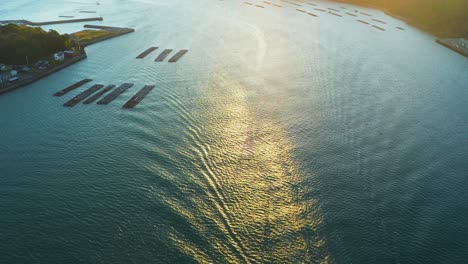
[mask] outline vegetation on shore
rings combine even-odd
[[[20,65],[31,64],[39,60],[50,57],[57,52],[73,48],[75,44],[68,34],[60,35],[57,31],[51,30],[47,32],[40,28],[11,24],[3,26],[0,26],[0,63],[14,65]]]
[[[392,15],[399,16],[415,26],[419,27],[441,37],[462,37],[468,39],[468,0],[337,0],[341,2],[350,3],[364,6],[373,7],[387,11]]]
[[[80,42],[89,42],[94,40],[109,36],[115,34],[113,33],[108,31],[100,30],[84,30],[72,34],[72,36],[78,40]]]

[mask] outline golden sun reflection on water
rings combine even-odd
[[[196,186],[203,190],[202,193],[185,197],[189,202],[184,205],[177,198],[166,202],[188,220],[204,239],[205,243],[197,243],[182,232],[172,229],[171,234],[172,241],[186,254],[192,256],[201,263],[223,262],[240,263],[329,263],[329,258],[325,241],[319,236],[317,231],[322,221],[321,215],[314,201],[304,199],[301,190],[301,173],[294,159],[293,146],[285,130],[278,121],[266,115],[260,115],[247,99],[246,88],[226,73],[219,73],[210,83],[200,98],[198,112],[192,114],[205,122],[201,125],[193,126],[187,130],[186,142],[179,152],[188,157],[192,162],[193,169],[187,173]]]

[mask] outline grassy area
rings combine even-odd
[[[100,30],[85,30],[74,33],[73,32],[73,36],[81,42],[87,42],[107,36],[113,35],[114,33],[108,31]]]
[[[468,39],[468,0],[337,0],[341,2],[350,3],[382,9],[387,11],[394,15],[404,18],[410,23],[434,34],[441,37],[463,37]]]

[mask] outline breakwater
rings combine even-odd
[[[80,22],[99,21],[103,21],[103,17],[95,17],[91,18],[74,19],[60,20],[50,21],[38,22],[34,22],[27,20],[6,20],[0,21],[0,24],[16,24],[23,25],[36,26],[40,26],[58,24],[75,23]]]

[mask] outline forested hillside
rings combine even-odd
[[[31,64],[38,60],[52,55],[56,52],[69,48],[73,45],[73,42],[68,35],[61,35],[57,32],[53,30],[47,32],[40,28],[21,26],[10,24],[11,25],[0,26],[0,63],[16,65],[19,64],[26,64],[26,56]]]

